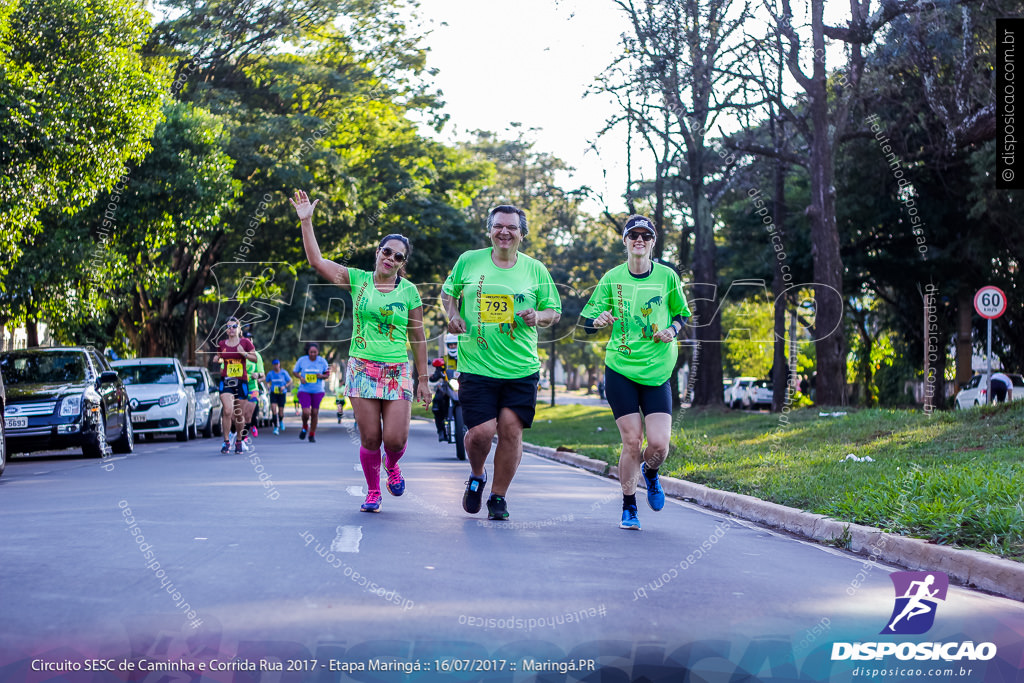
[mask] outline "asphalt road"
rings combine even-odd
[[[856,681],[863,666],[893,670],[869,680],[929,680],[986,681],[1023,680],[1024,604],[951,586],[925,635],[879,636],[894,608],[893,568],[789,537],[673,500],[658,514],[640,504],[641,533],[619,530],[619,483],[526,454],[508,496],[510,521],[496,524],[460,509],[468,466],[455,460],[453,446],[438,443],[431,424],[415,421],[403,467],[409,486],[401,499],[386,494],[379,515],[359,512],[365,489],[351,422],[322,424],[316,445],[299,441],[293,417],[290,429],[278,437],[264,429],[253,454],[221,456],[217,439],[180,444],[168,438],[139,444],[134,455],[95,461],[63,456],[14,459],[0,481],[0,681],[105,680],[369,681],[444,680],[685,680],[785,680]],[[831,660],[835,642],[891,642],[992,642],[998,652],[988,661]],[[114,673],[85,670],[110,666]]]

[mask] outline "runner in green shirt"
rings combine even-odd
[[[664,493],[658,478],[658,469],[667,456],[671,430],[672,403],[669,382],[678,354],[676,338],[690,315],[677,273],[670,267],[651,261],[656,235],[653,223],[643,216],[629,216],[623,228],[623,242],[627,250],[627,262],[614,268],[604,275],[581,313],[586,331],[591,334],[604,327],[613,325],[606,348],[605,392],[617,424],[622,442],[619,464],[619,476],[623,493],[623,510],[620,527],[640,531],[635,494],[638,475],[643,474],[646,483],[648,503],[655,512],[664,507]],[[645,430],[647,445],[641,450]]]
[[[385,235],[376,250],[373,271],[363,271],[323,258],[313,232],[312,213],[319,200],[310,203],[306,192],[297,191],[291,200],[301,224],[303,243],[308,262],[321,275],[334,284],[352,291],[354,327],[346,376],[345,394],[350,398],[360,436],[360,463],[369,489],[361,511],[379,512],[382,498],[380,490],[381,448],[383,444],[388,491],[395,496],[403,495],[406,483],[398,464],[407,446],[414,388],[406,345],[411,344],[418,380],[414,396],[426,406],[431,398],[427,383],[426,345],[422,321],[422,303],[414,285],[401,275],[411,253],[410,241],[400,234]]]
[[[464,253],[457,261],[442,289],[442,300],[449,320],[448,331],[459,335],[459,397],[466,427],[465,445],[471,469],[462,507],[472,515],[480,510],[486,476],[485,465],[494,435],[498,436],[494,459],[494,476],[487,505],[489,520],[507,520],[506,494],[522,456],[522,430],[532,424],[535,411],[540,364],[537,352],[537,328],[556,324],[562,310],[557,290],[547,269],[537,260],[517,251],[528,230],[525,211],[506,204],[491,209],[486,223],[493,247]]]

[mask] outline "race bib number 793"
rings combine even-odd
[[[480,320],[484,323],[512,323],[514,316],[514,305],[511,295],[489,294],[481,294],[480,299]]]

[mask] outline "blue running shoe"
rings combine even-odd
[[[361,511],[375,513],[380,511],[382,497],[379,491],[370,491],[367,496],[365,501],[361,506]]]
[[[620,528],[630,530],[642,530],[637,515],[637,508],[634,506],[629,506],[622,511],[622,520],[620,523]]]
[[[665,495],[657,474],[654,475],[653,479],[648,477],[646,463],[642,463],[642,472],[646,484],[647,492],[647,500],[651,509],[655,511],[659,511],[664,508],[665,500]]]
[[[483,489],[486,482],[486,470],[484,474],[481,478],[471,474],[464,494],[463,507],[467,513],[474,514],[480,511],[481,507]]]
[[[403,495],[406,485],[400,469],[397,463],[393,469],[384,468],[387,474],[387,488],[392,495],[397,497]]]

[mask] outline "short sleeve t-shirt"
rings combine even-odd
[[[303,377],[299,387],[298,391],[316,394],[324,392],[323,379],[312,375],[325,373],[328,369],[328,365],[325,359],[321,356],[317,356],[316,360],[311,360],[307,354],[299,358],[295,364],[293,371]]]
[[[461,297],[460,312],[468,331],[458,338],[458,362],[460,371],[501,379],[515,379],[529,376],[540,369],[537,347],[538,336],[537,327],[527,326],[515,313],[526,309],[562,311],[557,290],[547,268],[534,258],[518,253],[515,265],[508,269],[495,266],[492,260],[493,247],[467,252],[460,256],[443,286],[443,292],[457,299]]]
[[[675,315],[690,316],[678,274],[670,267],[653,262],[651,273],[645,277],[631,274],[626,263],[615,267],[602,277],[580,316],[584,318],[596,318],[604,311],[610,311],[617,319],[611,327],[611,336],[606,347],[605,364],[609,367],[637,383],[649,386],[658,386],[668,380],[674,368],[678,353],[677,344],[656,342],[653,337],[657,331],[669,327]]]
[[[257,357],[257,361],[247,361],[247,372],[249,376],[260,374],[260,375],[265,374],[262,355],[257,351],[256,353]]]
[[[248,382],[247,362],[242,352],[254,352],[255,348],[251,341],[245,338],[240,338],[236,346],[230,346],[226,340],[220,340],[218,344],[218,353],[221,363],[221,379],[240,377],[243,382]]]
[[[271,370],[266,376],[268,382],[269,382],[272,394],[285,394],[285,388],[289,382],[290,376],[284,370],[278,371]]]
[[[409,361],[407,349],[409,314],[412,310],[422,307],[422,302],[415,286],[405,278],[401,278],[393,290],[385,293],[380,292],[374,285],[371,272],[349,267],[354,315],[354,330],[349,352],[350,357],[389,363],[400,363]]]

